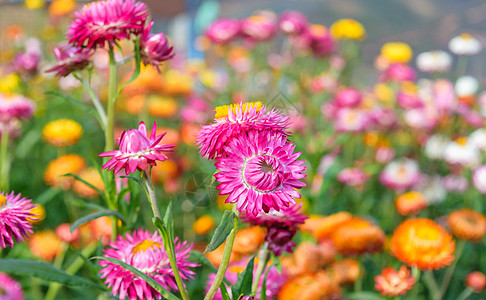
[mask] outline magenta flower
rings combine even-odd
[[[342,108],[337,111],[336,118],[334,125],[335,129],[340,132],[361,132],[365,130],[372,123],[369,115],[367,111],[361,109],[353,108]]]
[[[293,35],[297,35],[303,33],[306,29],[308,25],[307,17],[303,14],[297,11],[286,11],[281,14],[279,21],[279,26],[280,30],[286,34]]]
[[[5,300],[23,300],[24,298],[21,285],[6,274],[2,273],[0,273],[0,299]]]
[[[32,233],[32,226],[29,220],[34,220],[37,218],[30,212],[34,207],[30,199],[22,198],[20,194],[15,195],[13,192],[7,196],[0,192],[0,247],[6,248],[6,246],[13,247],[14,241],[17,242],[22,241],[30,233]]]
[[[361,169],[357,168],[348,168],[341,170],[337,177],[338,181],[346,185],[354,187],[359,187],[363,186],[367,179],[367,176]]]
[[[233,19],[219,19],[215,21],[206,29],[205,34],[206,36],[211,42],[219,44],[224,44],[232,41],[237,38],[240,34],[241,30],[241,26],[240,21]]]
[[[361,92],[357,89],[352,87],[347,87],[339,90],[335,96],[334,100],[338,108],[339,107],[354,107],[358,106],[361,102],[362,100],[362,96]]]
[[[329,30],[325,26],[318,24],[313,24],[308,27],[305,35],[305,39],[308,46],[312,51],[315,56],[319,57],[326,56],[330,54],[334,51],[334,41],[331,36]]]
[[[127,131],[123,131],[121,136],[116,142],[120,145],[119,150],[110,151],[99,154],[100,157],[112,157],[103,167],[109,170],[113,170],[115,174],[125,167],[125,174],[133,173],[135,170],[144,171],[148,165],[156,166],[156,161],[164,161],[169,158],[161,152],[171,152],[174,145],[159,144],[166,133],[156,136],[156,122],[154,122],[153,128],[150,137],[147,136],[147,130],[144,122],[140,122],[138,129],[131,129]]]
[[[45,71],[48,72],[56,72],[56,76],[66,76],[75,71],[83,69],[89,65],[91,58],[94,53],[93,49],[85,48],[80,48],[67,45],[65,46],[58,46],[53,48],[54,54],[57,61],[57,65]]]
[[[40,54],[36,52],[24,52],[26,53],[21,53],[17,55],[14,59],[12,63],[12,67],[14,71],[23,74],[30,75],[34,75],[38,70],[40,59]]]
[[[416,79],[416,73],[414,69],[408,65],[407,64],[399,63],[392,63],[383,72],[380,76],[380,81],[398,81],[396,82],[410,81],[414,82]]]
[[[152,20],[144,30],[141,37],[140,42],[140,46],[143,63],[147,65],[159,66],[162,62],[174,57],[173,48],[169,45],[168,41],[163,33],[151,34],[150,35],[150,31],[153,25],[153,21]]]
[[[405,91],[399,91],[397,95],[397,102],[401,108],[407,109],[418,108],[422,108],[425,106],[423,102],[416,93],[404,90]]]
[[[0,122],[4,122],[7,123],[14,119],[27,119],[31,117],[35,109],[35,103],[31,100],[25,97],[20,95],[10,94],[0,94]]]
[[[210,159],[220,157],[226,156],[224,146],[235,137],[239,136],[251,130],[268,130],[276,132],[282,135],[287,135],[290,133],[286,129],[289,121],[289,117],[284,115],[275,109],[269,110],[259,102],[241,103],[228,106],[221,106],[216,108],[215,123],[203,126],[197,135],[197,141],[196,143],[199,147],[199,152],[202,156]]]
[[[241,21],[241,29],[244,36],[248,38],[252,41],[266,41],[270,39],[275,35],[276,31],[276,21],[274,17],[273,13],[264,12],[260,12],[260,14],[251,16]]]
[[[89,48],[104,47],[107,41],[112,46],[116,40],[129,39],[131,34],[137,35],[142,33],[148,14],[148,9],[144,3],[133,0],[107,0],[103,1],[92,2],[83,6],[81,10],[75,13],[76,18],[70,25],[67,32],[67,38],[72,45],[80,47],[85,46]]]
[[[229,195],[225,203],[236,203],[237,209],[241,212],[245,211],[248,216],[256,216],[262,211],[269,212],[271,208],[279,211],[295,203],[294,199],[302,196],[296,191],[306,185],[299,180],[305,177],[303,173],[306,167],[302,165],[304,161],[296,161],[301,153],[294,153],[295,147],[293,143],[288,143],[286,136],[270,131],[258,131],[254,130],[233,138],[225,148],[228,157],[219,157],[215,165],[219,171],[215,176],[220,183],[217,188],[222,195]]]
[[[174,275],[169,262],[168,255],[164,248],[162,239],[157,232],[153,233],[140,229],[132,234],[127,233],[124,237],[119,235],[117,239],[109,244],[111,248],[104,250],[104,257],[109,257],[118,259],[134,267],[148,275],[168,290],[178,290]],[[121,266],[112,263],[106,260],[101,260],[98,264],[104,268],[100,272],[105,284],[112,289],[112,294],[122,299],[128,298],[129,300],[136,299],[161,299],[161,295],[145,281]],[[181,242],[176,238],[174,242],[177,267],[183,280],[193,279],[195,273],[188,268],[199,266],[199,265],[188,261],[192,247],[187,241]]]

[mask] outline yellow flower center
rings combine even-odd
[[[416,232],[416,236],[420,239],[430,241],[435,241],[439,239],[440,239],[441,235],[440,230],[439,232],[436,228],[430,227],[420,227],[422,228],[418,228]]]
[[[157,242],[155,242],[151,240],[144,240],[136,245],[133,249],[132,252],[132,254],[136,254],[141,251],[145,251],[149,249],[150,248],[161,248],[161,245]]]
[[[456,143],[461,146],[466,146],[468,140],[467,137],[461,137],[456,139]]]
[[[7,198],[3,195],[0,195],[0,208],[1,208],[5,207],[7,202]]]
[[[467,40],[472,38],[472,35],[468,33],[463,33],[459,36],[463,39],[467,39]]]
[[[252,22],[256,24],[261,24],[265,23],[265,17],[261,16],[250,16],[248,19]]]
[[[217,119],[227,117],[230,110],[234,113],[236,113],[236,109],[240,106],[239,102],[238,104],[225,105],[216,107],[215,110],[215,118]],[[256,102],[252,102],[244,103],[242,106],[242,111],[245,112],[256,107],[256,112],[260,111],[263,105],[260,101]]]

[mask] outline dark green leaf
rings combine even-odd
[[[223,300],[231,300],[231,299],[228,294],[228,292],[224,283],[223,281],[220,286],[220,288]]]
[[[233,212],[226,210],[223,215],[219,225],[218,226],[215,231],[210,242],[206,248],[204,252],[205,253],[211,252],[217,249],[226,239],[229,234],[233,228],[235,220],[235,216],[236,216]]]
[[[239,297],[249,295],[251,294],[252,283],[253,281],[253,277],[254,261],[255,257],[252,257],[248,263],[247,267],[246,268],[243,272],[239,274],[236,282],[233,287],[232,292],[233,298],[235,299],[239,299]]]
[[[118,211],[114,210],[101,210],[103,211],[98,211],[85,216],[80,218],[73,223],[70,227],[71,232],[72,232],[78,227],[82,224],[104,216],[112,216],[112,215],[116,216],[125,223],[126,223],[125,219],[124,218]]]
[[[17,276],[36,277],[48,281],[61,283],[66,285],[91,287],[103,290],[107,290],[104,287],[86,279],[75,275],[68,275],[62,270],[56,268],[50,264],[43,262],[29,260],[15,259],[0,259],[0,271],[10,274],[19,275]]]

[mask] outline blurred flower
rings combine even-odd
[[[471,35],[472,34],[464,33],[460,35],[453,38],[449,42],[449,48],[451,52],[457,55],[475,55],[481,52],[482,48],[480,41]]]
[[[206,214],[200,217],[194,222],[192,227],[194,232],[197,234],[202,235],[207,234],[213,229],[215,225],[215,221],[214,220],[211,216]]]
[[[388,164],[383,170],[380,175],[380,182],[387,187],[396,190],[404,190],[411,187],[417,183],[420,179],[420,171],[417,162],[414,160],[406,158],[402,158],[404,159],[394,161]]]
[[[83,129],[79,123],[73,120],[67,119],[58,119],[48,123],[43,127],[42,134],[43,139],[48,142],[52,145],[56,147],[62,147],[71,146],[77,143],[79,139],[83,133]]]
[[[181,109],[180,115],[182,120],[186,122],[205,123],[207,120],[207,111],[209,111],[209,107],[207,103],[202,99],[195,97],[191,97],[188,101],[186,106]]]
[[[472,183],[475,188],[482,194],[486,194],[486,165],[481,165],[474,170],[472,176]]]
[[[418,213],[420,211],[424,208],[428,206],[428,203],[425,198],[422,194],[418,192],[412,191],[413,192],[408,192],[400,195],[396,198],[395,202],[395,206],[398,212],[402,215],[406,216]]]
[[[408,63],[411,59],[413,55],[412,50],[409,45],[404,43],[398,42],[391,42],[383,45],[381,49],[381,55],[386,58],[389,63]]]
[[[331,234],[331,238],[339,253],[346,255],[357,255],[365,253],[373,253],[382,251],[385,237],[383,230],[369,221],[359,217],[354,217],[339,225]]]
[[[357,168],[347,168],[340,171],[337,177],[338,181],[349,186],[355,187],[358,188],[363,187],[367,179],[367,176],[361,169]]]
[[[127,175],[136,171],[136,170],[143,171],[147,168],[147,165],[155,166],[157,160],[163,162],[169,158],[161,152],[170,152],[174,146],[172,145],[159,144],[166,133],[156,136],[156,122],[154,122],[153,128],[150,137],[147,136],[147,130],[144,122],[142,121],[139,125],[138,129],[131,129],[127,131],[123,131],[117,142],[120,145],[119,150],[110,151],[99,154],[100,157],[112,157],[103,167],[104,169],[113,170],[114,173],[118,173],[121,169],[125,168],[125,174]]]
[[[89,228],[91,232],[92,239],[97,242],[101,241],[102,245],[106,245],[110,242],[112,234],[112,221],[108,216],[104,216],[93,220],[88,223]]]
[[[445,148],[449,142],[449,139],[445,136],[439,134],[435,134],[435,135],[430,136],[425,145],[425,149],[424,149],[426,156],[432,159],[443,159]]]
[[[155,117],[166,118],[174,117],[176,115],[178,108],[178,104],[177,100],[171,97],[166,97],[158,95],[152,95],[147,98],[148,106],[148,110],[150,115]]]
[[[375,158],[378,163],[387,163],[394,159],[395,153],[394,149],[391,148],[386,146],[381,146],[376,149]]]
[[[12,25],[7,26],[4,31],[5,35],[8,40],[17,41],[18,41],[25,37],[23,36],[25,35],[24,30],[22,27],[16,24],[12,24]]]
[[[25,7],[28,9],[32,10],[36,10],[42,8],[45,4],[45,0],[26,0],[25,3]]]
[[[415,266],[422,270],[439,269],[449,265],[454,259],[455,242],[452,240],[452,236],[443,228],[431,220],[423,218],[418,218],[414,219],[409,219],[405,221],[398,226],[393,234],[391,241],[391,252],[401,261],[411,266]]]
[[[8,122],[14,119],[29,119],[33,115],[35,108],[35,103],[31,100],[21,95],[11,94],[0,94],[0,122]]]
[[[40,222],[45,219],[46,215],[46,212],[44,206],[40,204],[34,204],[33,208],[30,211],[32,217],[28,217],[28,221],[32,224],[35,224]]]
[[[349,108],[345,107],[337,111],[336,119],[334,123],[334,128],[339,132],[361,132],[366,129],[366,128],[370,123],[370,118],[366,111],[358,108]]]
[[[306,35],[305,37],[307,41],[309,48],[312,50],[313,54],[319,57],[325,56],[331,54],[334,50],[334,42],[329,31],[325,26],[318,24],[311,24],[307,29]]]
[[[31,76],[37,73],[39,67],[40,59],[41,59],[40,54],[36,53],[24,52],[25,53],[20,53],[16,56],[12,62],[12,68],[15,72],[26,75],[30,75]]]
[[[486,219],[484,215],[479,212],[464,208],[464,209],[455,210],[448,215],[447,220],[448,228],[456,238],[474,242],[479,242],[486,234]]]
[[[50,230],[45,230],[34,233],[29,239],[28,244],[31,251],[34,255],[39,257],[44,260],[50,262],[59,254],[62,249],[62,242],[57,236],[54,231]]]
[[[167,289],[176,291],[178,290],[173,273],[169,263],[168,255],[164,249],[162,239],[157,232],[153,233],[140,229],[131,234],[127,233],[125,237],[120,236],[114,241],[109,244],[110,248],[104,250],[104,257],[109,257],[118,259],[140,270]],[[101,277],[111,290],[112,294],[123,299],[128,296],[130,298],[155,299],[161,297],[159,293],[144,280],[121,266],[112,263],[106,260],[100,260],[99,265],[104,268],[100,271]],[[175,237],[174,244],[174,248],[178,269],[182,279],[187,281],[194,278],[194,272],[188,269],[199,265],[188,261],[189,256],[192,246],[185,241],[183,243]]]
[[[67,223],[62,223],[64,224],[60,224],[56,229],[55,232],[58,238],[62,241],[66,243],[73,243],[79,240],[81,236],[81,232],[79,228],[76,228],[72,233],[70,229],[71,224]]]
[[[474,271],[474,272],[469,273],[466,277],[465,283],[467,287],[474,291],[476,293],[480,293],[485,289],[486,285],[486,276],[482,273],[478,271]]]
[[[99,172],[96,168],[90,167],[80,171],[77,175],[83,180],[94,186],[103,192],[104,190],[104,184]],[[73,184],[72,189],[81,197],[85,197],[85,198],[98,196],[99,194],[97,191],[81,181],[77,180]]]
[[[447,190],[443,186],[441,178],[437,175],[433,176],[428,176],[424,175],[417,186],[416,186],[418,190],[422,193],[429,205],[430,204],[434,204],[441,203],[446,198],[447,194]]]
[[[339,19],[331,25],[330,30],[332,36],[336,39],[345,39],[364,40],[366,37],[366,33],[364,28],[362,24],[357,21],[353,19]]]
[[[266,231],[263,227],[257,226],[253,226],[251,227],[242,229],[237,232],[232,250],[236,255],[244,256],[256,253],[260,247],[263,243],[266,235]]]
[[[280,30],[286,34],[293,35],[298,35],[304,33],[308,25],[307,17],[303,14],[297,11],[289,10],[291,11],[284,11],[281,15],[279,19],[279,26]]]
[[[444,158],[448,163],[453,164],[460,164],[458,165],[473,167],[479,165],[480,156],[479,149],[470,142],[467,137],[460,137],[454,141],[450,141],[447,145],[444,151]]]
[[[92,49],[86,48],[78,48],[67,45],[65,46],[58,46],[53,48],[54,54],[57,61],[57,65],[45,71],[48,72],[56,72],[57,77],[58,75],[63,77],[68,75],[75,71],[81,70],[88,66],[94,53]]]
[[[465,177],[461,176],[456,176],[451,174],[442,178],[443,185],[446,190],[450,192],[463,192],[467,189],[469,184],[467,179]],[[473,179],[474,181],[474,176]]]
[[[72,13],[76,8],[76,0],[53,0],[49,6],[48,12],[49,11],[49,16],[56,18],[68,15]]]
[[[482,128],[476,130],[469,135],[469,141],[480,150],[486,150],[486,130]]]
[[[76,154],[67,154],[50,161],[44,173],[44,181],[49,185],[59,187],[63,189],[67,189],[70,187],[74,180],[71,176],[62,176],[67,173],[76,174],[81,170],[85,168],[85,160],[80,156]]]
[[[174,69],[171,69],[164,73],[162,88],[163,87],[164,92],[170,95],[185,95],[189,94],[192,90],[194,85],[192,77],[190,75]]]
[[[450,68],[452,61],[451,55],[444,51],[439,50],[435,51],[424,52],[419,54],[416,59],[416,64],[420,71],[427,73],[443,73],[447,72]]]
[[[152,65],[157,67],[163,62],[170,59],[174,56],[173,50],[164,34],[165,33],[150,34],[150,31],[153,25],[153,20],[147,26],[147,27],[143,29],[140,40],[140,48],[142,60],[145,65]]]
[[[223,44],[231,42],[239,36],[241,31],[241,26],[240,21],[233,19],[218,19],[209,25],[205,32],[205,36],[212,42],[218,44]]]
[[[414,69],[405,63],[392,63],[381,73],[380,78],[381,81],[395,81],[400,82],[409,81],[414,82],[416,79],[416,73]]]
[[[10,73],[0,77],[0,93],[13,93],[19,85],[20,83],[20,79],[19,75],[14,73]]]
[[[405,265],[402,265],[398,271],[391,267],[384,268],[381,274],[375,277],[375,290],[380,291],[383,296],[393,296],[406,295],[408,290],[411,290],[415,283],[415,279],[411,276],[410,272]]]
[[[306,273],[317,272],[334,261],[336,255],[336,251],[334,246],[330,240],[326,239],[317,244],[306,241],[299,243],[292,255],[285,256],[281,257],[281,261],[282,265],[289,277],[294,277]]]
[[[13,248],[14,242],[23,241],[26,236],[30,233],[32,233],[32,224],[30,220],[38,218],[31,212],[34,207],[30,199],[23,197],[22,199],[20,194],[14,195],[14,191],[7,195],[0,193],[0,247],[4,249],[8,246]]]
[[[334,98],[334,102],[336,103],[338,107],[355,107],[360,105],[362,101],[362,95],[360,91],[356,88],[352,87],[347,87],[339,90],[336,94]]]
[[[361,269],[360,264],[357,260],[348,258],[332,263],[330,267],[332,274],[333,279],[335,279],[340,285],[345,284],[351,284],[355,282],[360,276],[364,276],[364,274],[360,274],[360,272],[364,272],[364,270],[359,270]]]
[[[456,94],[459,98],[464,97],[470,96],[476,94],[479,88],[479,84],[476,78],[472,76],[463,76],[458,78],[455,84],[455,90]]]
[[[443,79],[437,79],[433,84],[432,89],[432,94],[431,96],[435,105],[435,107],[440,114],[441,115],[445,115],[450,113],[456,109],[458,102],[455,96],[453,84],[449,80]],[[426,89],[423,88],[423,89],[418,91],[424,93]]]
[[[404,109],[423,108],[424,104],[422,100],[419,96],[417,92],[417,88],[415,85],[411,84],[406,84],[404,83],[399,91],[397,95],[397,102],[400,107]]]
[[[23,294],[21,285],[6,274],[4,273],[0,273],[0,295],[2,300],[24,300],[24,296]]]
[[[131,34],[140,34],[143,30],[148,13],[145,3],[134,0],[109,0],[103,1],[92,2],[83,6],[83,8],[75,13],[76,18],[69,26],[66,37],[73,46],[85,46],[89,48],[104,47],[107,41],[113,47],[116,40],[120,40],[129,39]]]
[[[241,23],[241,31],[245,37],[249,38],[253,41],[266,41],[270,39],[275,35],[276,29],[276,16],[271,12],[262,12],[257,15],[254,15],[242,20]]]
[[[291,279],[284,284],[280,290],[278,296],[277,300],[293,300],[297,299],[304,300],[310,300],[339,299],[340,297],[341,291],[337,281],[333,280],[329,274],[322,270],[315,273],[306,273]]]
[[[330,238],[332,234],[339,226],[352,218],[351,214],[347,212],[340,212],[327,216],[323,216],[311,215],[300,228],[305,231],[311,232],[316,239],[321,240],[325,239]]]

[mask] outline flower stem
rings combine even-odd
[[[254,280],[252,286],[251,294],[254,295],[256,294],[260,279],[260,278],[264,271],[270,256],[270,253],[268,249],[268,242],[265,242],[263,246],[262,247],[259,259],[257,271],[255,275]]]
[[[113,46],[110,45],[109,50],[109,87],[108,94],[107,117],[107,125],[105,129],[105,151],[112,151],[114,148],[114,128],[115,110],[118,93],[117,88],[117,64],[115,59]]]
[[[0,190],[7,192],[9,184],[9,163],[8,152],[9,134],[9,130],[8,125],[9,124],[5,125],[1,133],[0,144]]]
[[[229,262],[236,233],[238,229],[238,219],[239,213],[236,207],[236,203],[233,206],[233,211],[236,215],[234,224],[233,228],[230,233],[226,239],[226,242],[221,263],[218,269],[215,279],[212,284],[209,290],[204,299],[205,300],[212,300],[217,292],[224,278]]]
[[[420,274],[421,276],[420,268],[419,270],[416,266],[412,267],[412,275],[415,280],[415,283],[411,292],[411,295],[409,299],[414,300],[417,298],[418,291],[419,287],[418,281],[420,280]]]
[[[424,273],[424,279],[427,286],[431,294],[431,299],[435,300],[439,300],[441,299],[440,290],[438,287],[434,277],[432,271],[427,271],[425,272]]]
[[[156,199],[155,192],[151,179],[147,171],[145,170],[142,174],[143,179],[145,186],[146,195],[150,203],[154,216],[160,219],[162,219],[157,203]]]
[[[91,99],[94,106],[97,111],[100,118],[101,123],[103,130],[106,130],[107,122],[107,116],[102,104],[101,103],[99,99],[96,95],[94,91],[86,80],[86,79],[82,78],[79,76],[73,73],[75,78],[79,80],[81,82],[84,89],[87,92]]]
[[[457,300],[466,300],[468,296],[469,297],[472,294],[473,290],[468,287],[466,288],[465,288],[461,294],[457,297]]]
[[[441,283],[440,294],[441,297],[445,295],[445,291],[446,292],[453,274],[456,266],[464,249],[465,243],[463,240],[459,240],[457,244],[455,255],[455,259],[452,263],[448,268]]]

